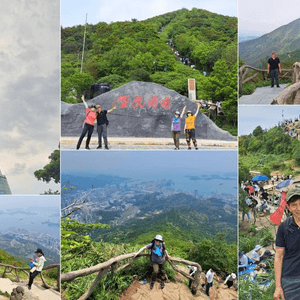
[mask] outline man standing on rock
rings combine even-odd
[[[274,262],[276,288],[274,294],[274,300],[284,299],[285,300],[298,300],[300,293],[300,190],[298,189],[290,192],[287,196],[287,202],[288,208],[292,214],[292,215],[279,225],[276,237],[276,252]]]
[[[116,106],[109,110],[102,110],[101,106],[100,105],[96,105],[97,115],[97,123],[98,141],[98,145],[97,149],[101,149],[102,147],[102,135],[103,137],[104,142],[105,146],[105,149],[109,150],[108,146],[107,135],[107,128],[108,124],[107,113],[111,113],[113,111],[117,108]]]
[[[273,51],[271,56],[268,61],[268,68],[267,73],[270,74],[271,82],[271,88],[274,87],[274,79],[275,79],[277,87],[279,88],[279,73],[281,73],[281,66],[279,58],[277,56],[276,52]]]

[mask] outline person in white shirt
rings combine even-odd
[[[212,268],[207,271],[209,272],[207,272],[205,277],[206,291],[206,295],[209,296],[209,290],[211,286],[212,288],[214,276],[215,276],[216,269],[217,268],[213,267]]]
[[[236,274],[234,273],[232,273],[228,275],[224,283],[224,285],[227,285],[229,289],[233,284],[235,279],[236,279]]]
[[[256,245],[250,256],[250,258],[256,262],[260,262],[260,261],[262,254],[262,249],[261,245]]]
[[[43,251],[39,248],[34,252],[37,254],[37,258],[36,261],[38,262],[34,262],[32,263],[36,266],[35,267],[34,269],[33,267],[29,274],[29,282],[27,285],[29,290],[30,290],[34,279],[38,274],[40,274],[44,266],[44,264],[46,260],[44,256],[44,255]]]

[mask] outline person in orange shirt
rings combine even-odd
[[[95,105],[92,105],[90,109],[87,104],[84,100],[84,95],[82,95],[81,98],[82,102],[83,102],[86,108],[86,117],[84,122],[83,129],[82,133],[78,141],[76,149],[78,150],[80,147],[82,141],[86,134],[87,134],[86,145],[85,149],[90,150],[89,145],[90,141],[94,128],[95,123],[97,118],[96,107]]]
[[[188,150],[191,150],[191,138],[192,140],[196,151],[197,150],[198,150],[196,138],[195,129],[195,120],[198,113],[200,109],[200,105],[198,102],[197,106],[197,110],[195,114],[195,115],[191,112],[193,111],[187,111],[186,115],[187,115],[186,119],[185,120],[185,131],[186,139],[188,147]]]

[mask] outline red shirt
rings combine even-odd
[[[251,194],[255,192],[253,191],[255,191],[253,186],[249,185],[250,186],[246,186],[249,188],[249,193]]]
[[[97,118],[97,115],[96,111],[92,111],[91,109],[87,108],[86,109],[86,118],[84,122],[90,125],[93,125],[94,126],[96,118]]]

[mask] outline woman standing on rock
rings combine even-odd
[[[97,118],[96,107],[95,105],[92,105],[90,109],[87,104],[84,100],[84,95],[82,95],[81,98],[82,102],[83,102],[86,108],[86,117],[85,119],[82,133],[78,141],[76,149],[78,150],[79,149],[83,139],[87,133],[86,145],[85,149],[90,150],[89,145],[90,141],[94,128],[95,123]]]
[[[39,248],[34,252],[37,254],[37,258],[36,261],[38,262],[33,262],[34,266],[35,264],[36,269],[34,268],[30,271],[29,278],[28,289],[30,290],[34,279],[42,270],[44,266],[44,264],[46,260],[44,256],[43,251]]]
[[[179,141],[181,130],[181,120],[184,114],[186,107],[185,105],[180,115],[179,111],[176,111],[173,119],[172,120],[172,124],[171,128],[173,140],[174,140],[175,150],[179,150]]]
[[[192,140],[196,151],[197,150],[198,150],[195,131],[195,120],[198,113],[200,109],[200,105],[198,102],[197,106],[197,110],[195,114],[195,115],[191,112],[193,111],[187,111],[186,115],[187,115],[186,119],[185,120],[185,131],[186,139],[188,147],[188,150],[191,150],[191,138]]]

